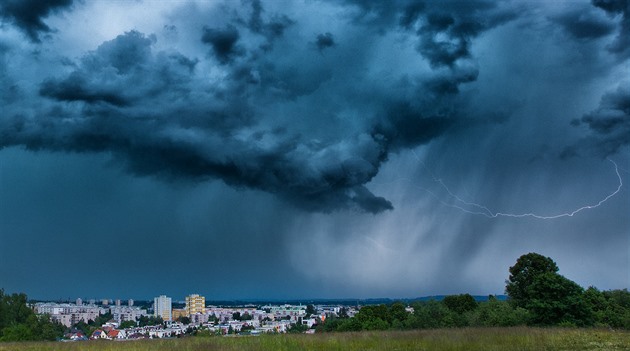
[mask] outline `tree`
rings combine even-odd
[[[126,320],[128,321],[122,321],[119,326],[119,329],[133,328],[136,327],[136,322],[131,320]]]
[[[32,330],[24,324],[14,324],[5,328],[3,331],[2,341],[17,341],[36,340],[35,335],[33,335]]]
[[[27,305],[27,298],[26,294],[22,293],[15,293],[10,295],[4,295],[3,297],[4,313],[6,313],[8,320],[13,323],[20,324],[25,323],[30,315],[34,313]]]
[[[550,325],[561,324],[583,326],[593,325],[592,312],[583,296],[584,290],[577,284],[561,275],[554,272],[547,272],[535,276],[533,282],[527,289],[528,299],[525,306],[532,314],[532,323],[542,325]]]
[[[309,304],[306,308],[306,316],[308,317],[314,314],[316,314],[316,310],[314,306],[315,305]]]
[[[98,316],[94,321],[89,322],[87,323],[93,326],[99,327],[108,322],[111,320],[112,320],[112,313],[110,312],[108,312]]]
[[[459,314],[463,314],[466,312],[471,311],[477,308],[477,303],[473,296],[469,294],[461,294],[459,295],[454,295],[446,296],[442,301],[446,306],[446,307],[455,312]]]
[[[509,268],[510,275],[506,283],[506,293],[509,297],[511,302],[516,306],[524,308],[532,297],[530,293],[529,288],[537,276],[546,273],[555,273],[559,270],[556,264],[551,258],[535,253],[528,253],[518,258],[515,265]]]
[[[593,311],[594,322],[596,326],[616,328],[621,328],[630,329],[630,293],[626,290],[613,290],[601,292],[593,287],[589,287],[584,294],[586,302]]]
[[[349,317],[347,311],[348,313],[348,308],[344,306],[342,306],[339,313],[339,318],[347,318]]]
[[[190,324],[191,320],[190,317],[186,316],[180,316],[175,320],[185,325]]]
[[[304,333],[307,329],[308,331],[308,326],[300,323],[295,323],[297,324],[292,324],[288,330],[288,333]]]
[[[452,327],[456,326],[456,314],[450,310],[442,303],[431,299],[430,301],[417,303],[413,304],[414,311],[413,318],[407,322],[408,326],[412,328],[439,328]]]
[[[392,323],[395,321],[402,322],[406,320],[409,314],[405,309],[405,305],[401,302],[394,302],[389,308],[389,313]]]
[[[147,326],[161,325],[163,322],[162,317],[148,316],[145,315],[138,318],[138,324],[140,327]]]
[[[487,302],[483,302],[478,305],[478,308],[467,315],[468,321],[468,325],[480,327],[506,327],[526,325],[529,321],[529,312],[525,309],[520,307],[516,307],[506,301],[500,301],[493,297],[491,297]]]
[[[86,323],[82,320],[81,320],[75,324],[74,325],[73,327],[81,331],[84,335],[89,337],[91,335],[92,331],[96,329],[95,327],[92,327],[88,324],[90,323]]]
[[[0,288],[0,341],[44,340],[55,340],[63,335],[64,327],[58,323],[51,321],[49,315],[36,315],[32,309],[27,304],[27,296],[23,293],[7,295]]]

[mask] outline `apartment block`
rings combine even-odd
[[[165,321],[172,321],[172,299],[164,295],[159,296],[154,298],[154,316],[161,317]]]
[[[203,314],[206,312],[205,305],[205,297],[197,294],[193,294],[186,297],[186,305],[185,309],[186,309],[187,316],[191,316],[198,313]]]

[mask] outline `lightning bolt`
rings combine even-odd
[[[482,215],[488,218],[508,217],[517,218],[524,218],[528,217],[545,220],[562,218],[563,217],[572,217],[583,211],[596,208],[600,206],[620,192],[623,186],[623,181],[619,171],[620,167],[611,159],[607,160],[613,164],[619,182],[616,189],[595,204],[586,205],[569,212],[561,213],[553,215],[541,215],[533,213],[516,213],[494,212],[487,207],[480,204],[464,200],[452,192],[444,182],[440,179],[431,174],[433,180],[441,186],[446,192],[450,198],[454,199],[454,203],[449,203],[443,200],[430,190],[424,187],[416,186],[418,188],[425,191],[441,203],[446,206],[458,209],[466,213],[477,215]],[[412,151],[416,159],[431,173],[425,163],[420,159],[413,149]],[[471,210],[462,206],[476,209]]]

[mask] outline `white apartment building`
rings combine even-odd
[[[38,303],[34,305],[36,314],[49,314],[52,320],[56,321],[68,327],[81,321],[87,322],[90,320],[95,320],[98,316],[107,312],[104,308],[93,305],[80,305],[68,303],[61,304],[55,303]]]
[[[172,299],[164,295],[159,296],[154,298],[154,316],[160,317],[165,321],[172,321]]]
[[[141,309],[136,307],[124,306],[112,306],[109,310],[112,315],[112,318],[118,323],[125,321],[135,321],[142,316],[147,315],[147,311],[145,309]]]

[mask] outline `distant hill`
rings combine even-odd
[[[283,300],[284,299],[271,300],[206,300],[206,305],[227,306],[260,305],[265,305],[269,304],[274,305],[286,304],[299,305],[306,305],[310,304],[319,305],[343,305],[347,306],[366,305],[389,304],[398,301],[409,303],[421,301],[428,301],[433,300],[440,301],[449,295],[435,295],[412,298],[403,298],[399,299],[383,298],[355,299],[350,298],[334,299],[291,299]],[[472,295],[478,302],[487,301],[489,297],[488,295]],[[499,300],[507,300],[507,296],[503,295],[493,295]]]

